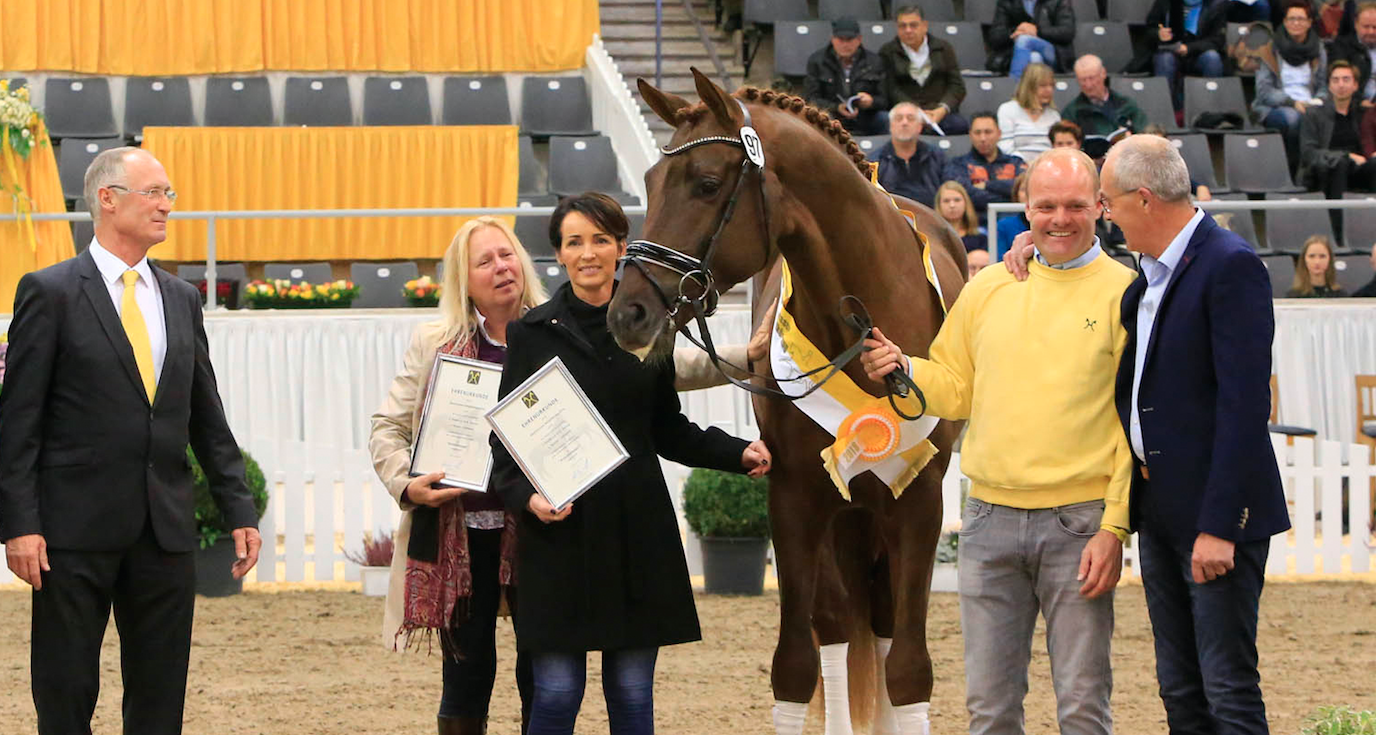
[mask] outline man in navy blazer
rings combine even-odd
[[[1256,640],[1259,601],[1271,536],[1289,529],[1288,513],[1267,426],[1274,318],[1268,272],[1248,244],[1192,205],[1186,165],[1166,138],[1134,135],[1112,148],[1103,167],[1101,202],[1134,251],[1141,253],[1141,274],[1125,291],[1121,311],[1129,338],[1116,383],[1117,406],[1136,458],[1130,517],[1139,535],[1139,556],[1146,599],[1154,633],[1158,679],[1171,733],[1268,733],[1258,674]]]

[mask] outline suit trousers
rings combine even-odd
[[[1260,687],[1256,641],[1259,602],[1269,548],[1269,540],[1240,543],[1235,546],[1234,569],[1222,577],[1203,584],[1193,582],[1191,563],[1192,546],[1175,546],[1164,537],[1143,529],[1138,535],[1139,555],[1144,591],[1155,642],[1158,681],[1171,735],[1264,735],[1269,732]]]
[[[100,651],[112,607],[120,638],[121,666],[124,689],[123,719],[125,735],[176,735],[181,732],[194,607],[195,573],[193,552],[167,553],[158,544],[148,521],[132,547],[118,551],[86,551],[47,549],[51,570],[42,574],[42,589],[33,592],[31,660],[32,688],[40,735],[89,735],[100,686]]]

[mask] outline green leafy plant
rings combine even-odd
[[[683,494],[684,515],[690,527],[699,537],[736,538],[769,538],[767,490],[768,484],[764,478],[752,478],[745,475],[705,469],[694,469],[685,483]]]
[[[1368,711],[1356,711],[1346,706],[1325,706],[1317,709],[1309,718],[1309,724],[1301,731],[1306,735],[1376,735],[1376,712]]]
[[[192,470],[194,487],[195,515],[201,548],[207,548],[215,544],[221,536],[230,534],[233,529],[227,527],[226,522],[215,503],[209,491],[209,483],[191,448],[187,446],[186,454]],[[258,518],[262,517],[267,507],[268,495],[265,476],[258,464],[247,451],[242,450],[245,467],[245,478],[254,502],[255,510]]]
[[[948,563],[955,564],[958,560],[958,551],[959,537],[957,532],[951,532],[943,533],[938,542],[936,553],[936,563]]]

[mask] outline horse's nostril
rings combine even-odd
[[[644,323],[647,319],[648,313],[644,306],[639,303],[632,303],[630,306],[630,323],[633,325],[639,325]]]

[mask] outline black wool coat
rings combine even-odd
[[[494,464],[490,486],[519,517],[517,573],[517,648],[535,652],[609,650],[669,645],[702,639],[678,526],[658,457],[688,465],[742,473],[741,459],[747,443],[716,428],[700,429],[681,414],[672,361],[642,363],[610,342],[603,321],[597,334],[586,334],[572,313],[577,299],[566,282],[549,301],[507,326],[508,351],[500,391],[506,395],[557,355],[630,454],[628,460],[576,500],[567,519],[546,525],[526,509],[534,488],[498,438],[493,435]]]

